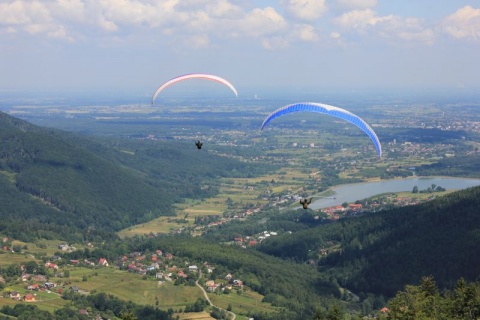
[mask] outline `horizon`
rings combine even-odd
[[[250,1],[221,0],[180,3],[176,1],[134,0],[95,2],[80,0],[62,1],[8,0],[0,3],[0,92],[21,90],[45,92],[58,90],[73,91],[121,91],[130,90],[150,94],[162,83],[178,75],[197,72],[210,73],[223,77],[239,88],[246,87],[338,88],[344,90],[381,87],[396,88],[454,88],[480,89],[478,54],[480,47],[480,5],[472,0],[448,0],[440,3],[430,0],[405,5],[402,1],[289,0],[267,1],[259,5]]]

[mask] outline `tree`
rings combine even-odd
[[[418,193],[419,191],[418,186],[414,186],[412,192],[413,193]]]
[[[328,320],[343,320],[344,318],[344,313],[339,306],[335,303],[328,309],[328,311],[327,315],[325,319]]]
[[[120,318],[120,319],[125,320],[137,320],[138,318],[130,311],[126,312],[121,313]]]

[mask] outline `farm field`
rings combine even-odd
[[[203,298],[203,293],[197,286],[175,285],[170,281],[161,282],[150,279],[144,279],[141,275],[131,273],[111,267],[105,267],[93,269],[84,267],[70,267],[61,268],[62,272],[69,271],[69,278],[50,277],[50,282],[61,283],[67,282],[61,290],[70,290],[70,287],[76,287],[82,292],[102,292],[113,295],[125,301],[131,301],[137,304],[156,306],[164,310],[171,308],[175,310],[182,309],[188,304],[193,304],[199,298]],[[236,294],[210,294],[209,296],[214,304],[226,309],[230,303],[234,311],[245,313],[251,310],[266,312],[272,312],[276,310],[270,304],[262,303],[263,295],[248,290],[240,295]],[[16,291],[23,295],[30,293],[34,294],[36,301],[31,303],[37,305],[40,309],[52,312],[70,302],[61,298],[61,294],[54,291],[32,291],[26,289],[26,283],[19,283],[5,288],[3,292]],[[181,319],[212,319],[207,312],[187,314],[179,313]],[[16,301],[10,298],[2,297],[0,301],[0,307],[7,305],[12,306],[23,301]]]
[[[152,220],[147,223],[139,224],[120,231],[118,233],[120,237],[128,237],[153,233],[169,233],[175,230],[186,227],[194,227],[195,217],[210,216],[218,216],[223,217],[225,212],[236,214],[241,213],[245,211],[245,205],[252,204],[255,206],[262,206],[268,204],[268,200],[262,199],[261,195],[267,193],[296,192],[302,189],[305,180],[311,178],[310,174],[291,168],[282,168],[276,173],[254,178],[225,178],[221,180],[220,192],[217,196],[200,200],[189,199],[182,203],[176,205],[176,217],[160,217]],[[274,185],[270,184],[271,181],[275,181]]]
[[[269,313],[274,312],[280,309],[275,307],[268,303],[262,303],[263,296],[251,290],[248,290],[239,294],[232,292],[229,294],[209,294],[209,297],[214,305],[215,305],[226,310],[230,304],[232,307],[232,312],[237,313],[247,314],[249,312],[253,312],[257,313],[262,312]]]

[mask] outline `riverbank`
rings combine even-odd
[[[448,190],[458,190],[480,185],[480,179],[464,178],[436,176],[437,177],[421,176],[415,176],[406,178],[357,183],[336,186],[330,189],[333,193],[331,197],[315,200],[310,206],[311,209],[320,209],[337,205],[347,202],[351,203],[360,200],[384,193],[391,192],[399,192],[412,191],[415,186],[420,190],[426,189],[432,185],[439,186]]]

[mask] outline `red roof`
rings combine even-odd
[[[24,296],[24,300],[27,301],[35,300],[35,297],[31,294],[27,294]]]

